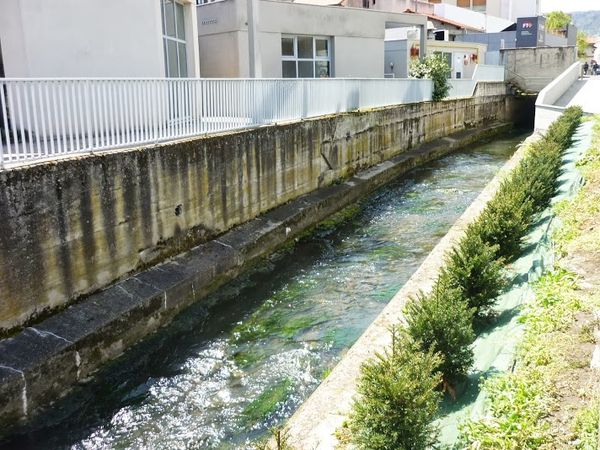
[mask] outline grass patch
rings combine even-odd
[[[551,441],[549,424],[545,419],[556,403],[556,393],[553,381],[557,375],[569,367],[566,356],[573,343],[573,339],[565,331],[572,325],[575,313],[581,310],[582,306],[574,294],[576,287],[572,274],[562,270],[557,270],[542,277],[535,285],[536,298],[534,302],[527,306],[526,314],[520,319],[525,323],[526,329],[523,340],[517,349],[517,367],[514,373],[503,374],[485,381],[483,388],[488,398],[489,415],[481,420],[468,421],[461,426],[460,444],[465,448],[510,449],[537,449]]]
[[[586,185],[579,191],[573,202],[563,201],[557,204],[554,209],[561,222],[561,228],[553,235],[560,251],[563,255],[570,251],[584,249],[589,252],[600,251],[600,226],[596,223],[600,212],[600,116],[594,116],[592,147],[578,163],[578,167],[586,181]]]
[[[573,423],[573,432],[575,436],[574,447],[579,450],[596,450],[598,447],[598,442],[599,438],[598,433],[598,425],[600,421],[600,398],[596,397],[589,405],[578,413]]]

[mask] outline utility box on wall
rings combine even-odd
[[[528,48],[544,46],[546,38],[546,30],[545,23],[546,19],[542,16],[536,17],[526,17],[517,19],[517,24],[516,47],[519,48]]]

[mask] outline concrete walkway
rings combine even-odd
[[[560,99],[555,102],[555,106],[566,107],[577,105],[581,106],[586,113],[600,113],[600,76],[594,76],[594,77],[579,79],[566,91]]]

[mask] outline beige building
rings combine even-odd
[[[484,63],[487,48],[485,44],[468,42],[427,40],[426,55],[439,54],[445,58],[450,68],[449,77],[455,79],[465,78],[471,79],[477,65]],[[420,53],[420,42],[410,34],[404,38],[397,38],[390,32],[385,42],[385,54],[386,76],[401,78],[408,76],[410,61],[415,59]]]
[[[200,60],[202,61],[201,73],[202,77],[250,77],[277,78],[282,77],[299,78],[338,77],[383,78],[384,74],[384,41],[386,28],[408,26],[426,30],[427,20],[425,16],[413,14],[402,14],[332,6],[324,6],[267,0],[225,0],[199,5],[197,10]]]
[[[193,0],[0,0],[0,65],[6,77],[199,77],[196,8]]]

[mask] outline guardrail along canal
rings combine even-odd
[[[251,442],[292,414],[409,278],[442,236],[493,177],[525,135],[514,134],[445,157],[412,171],[371,195],[358,205],[354,215],[337,227],[322,227],[296,245],[295,249],[275,257],[258,268],[222,288],[207,301],[201,301],[184,312],[171,324],[101,371],[91,383],[80,387],[37,420],[11,437],[4,444],[21,448],[251,448]]]

